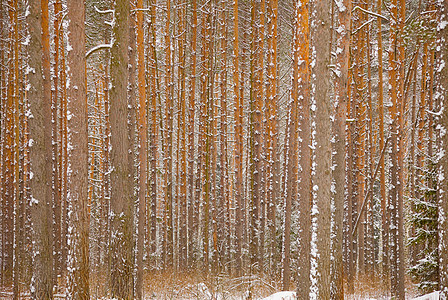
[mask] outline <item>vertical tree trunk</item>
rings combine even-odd
[[[298,157],[297,137],[299,121],[298,120],[298,113],[299,101],[306,101],[304,96],[308,94],[308,73],[307,71],[309,59],[307,47],[308,47],[308,12],[306,3],[297,2],[295,9],[295,22],[293,32],[294,33],[292,46],[293,56],[293,65],[292,86],[289,110],[287,141],[287,157],[286,170],[287,174],[285,188],[285,219],[284,224],[283,251],[282,282],[283,290],[288,290],[290,281],[290,241],[292,204],[297,201]],[[306,242],[303,238],[306,234],[306,228],[300,228],[303,235],[300,236],[300,241],[305,243],[301,245],[301,254],[307,257],[306,250],[307,247]],[[306,286],[307,282],[299,275],[299,281],[298,285],[306,284],[300,287],[299,294],[303,291],[304,295],[309,287]],[[305,278],[306,265],[303,265],[304,270],[300,272]],[[303,106],[303,111],[309,108]],[[305,127],[309,124],[301,123]],[[302,219],[305,216],[300,213]],[[299,268],[303,267],[299,262]],[[302,197],[306,192],[300,194]]]
[[[14,256],[14,96],[15,90],[14,73],[14,49],[15,45],[14,40],[14,5],[13,1],[9,1],[8,6],[8,14],[10,22],[8,37],[9,42],[8,47],[7,63],[9,70],[7,78],[7,92],[6,99],[5,136],[4,162],[2,163],[4,176],[3,189],[3,213],[4,217],[3,222],[4,233],[3,238],[3,268],[2,272],[4,281],[10,284],[13,278]]]
[[[397,298],[405,300],[405,249],[404,240],[405,236],[404,219],[404,190],[405,186],[404,167],[404,157],[406,149],[404,147],[405,134],[406,130],[404,122],[405,107],[407,100],[405,94],[405,85],[404,81],[405,73],[405,54],[404,29],[406,16],[405,13],[406,5],[405,0],[400,0],[399,5],[399,23],[398,27],[400,33],[398,41],[399,59],[399,87],[398,91],[399,93],[397,101],[398,115],[398,180],[399,184],[397,196],[398,196],[397,211],[398,225],[397,236],[398,250],[397,263],[398,279],[397,283],[398,293]]]
[[[110,218],[111,226],[110,256],[111,270],[111,295],[120,299],[133,299],[133,282],[132,278],[133,264],[133,185],[132,174],[129,174],[129,152],[131,144],[128,134],[128,100],[127,96],[128,66],[129,59],[128,54],[129,15],[130,7],[129,1],[123,0],[117,0],[115,4],[115,25],[113,29],[115,40],[111,50],[111,65],[110,70],[111,78],[110,101],[111,147],[111,163],[112,167],[111,180],[111,214]]]
[[[20,193],[20,145],[20,112],[19,108],[20,102],[20,97],[19,88],[21,81],[19,77],[19,23],[18,14],[19,12],[18,1],[14,1],[13,16],[12,22],[13,26],[13,40],[12,45],[13,47],[14,67],[13,71],[14,75],[14,81],[9,84],[14,86],[14,133],[14,156],[13,160],[14,170],[14,220],[13,249],[14,247],[13,256],[13,298],[18,299],[20,291],[19,290],[20,271],[19,267],[21,262],[20,256],[21,252],[20,245],[21,242],[20,227],[19,228],[21,216],[20,211],[21,204]]]
[[[259,53],[256,53],[258,46],[258,24],[257,19],[259,4],[253,0],[251,10],[251,40],[250,63],[250,149],[250,170],[251,181],[250,190],[251,194],[249,211],[250,221],[249,245],[251,270],[257,272],[257,266],[259,246],[259,219],[260,183],[261,169],[260,171],[261,123],[261,111],[259,96],[262,91],[258,90],[257,66]]]
[[[330,2],[319,1],[315,4],[313,13],[315,25],[312,28],[312,37],[316,51],[315,64],[313,71],[315,78],[315,93],[316,109],[315,111],[316,133],[315,137],[316,149],[315,153],[316,173],[313,189],[316,195],[315,205],[317,209],[315,230],[316,238],[316,257],[317,267],[316,271],[317,289],[317,299],[330,299],[330,250],[331,194],[330,190],[331,186],[331,139],[330,102],[328,101],[330,85],[329,61],[330,57]]]
[[[146,206],[147,184],[147,128],[146,91],[145,68],[144,37],[143,20],[144,22],[143,7],[143,0],[137,0],[136,7],[137,11],[136,12],[137,50],[138,62],[138,95],[139,99],[138,116],[139,158],[139,175],[138,204],[138,220],[136,262],[136,266],[137,270],[136,275],[136,287],[135,285],[136,298],[139,300],[143,299],[143,259],[144,243],[146,223]]]
[[[374,201],[373,195],[374,183],[374,160],[375,147],[373,143],[373,136],[375,133],[373,129],[373,117],[372,90],[372,72],[370,31],[370,27],[367,26],[366,36],[367,54],[367,107],[367,128],[368,132],[367,143],[367,150],[369,154],[367,159],[368,163],[366,166],[367,182],[367,193],[365,201],[367,201],[366,216],[365,262],[366,268],[367,278],[373,279],[374,273]]]
[[[67,125],[68,121],[67,98],[67,88],[66,84],[62,84],[61,103],[61,116],[59,129],[61,138],[60,161],[60,170],[59,174],[61,178],[61,221],[61,264],[62,276],[64,276],[67,270],[68,246],[67,247],[68,235],[68,204],[67,200],[68,192],[68,179],[67,181],[68,173],[68,138]],[[60,50],[61,64],[60,77],[62,82],[66,82],[66,64],[65,47],[61,47]],[[61,40],[64,35],[63,26],[60,26],[60,32]]]
[[[174,250],[173,205],[173,196],[172,191],[173,187],[172,180],[173,182],[172,169],[172,152],[173,144],[172,146],[173,123],[173,99],[172,66],[171,37],[171,0],[166,1],[166,10],[167,12],[164,37],[165,46],[165,80],[166,104],[165,111],[166,115],[165,128],[166,145],[164,162],[165,174],[165,209],[166,231],[166,249],[165,247],[166,256],[165,267],[169,268],[174,266]]]
[[[0,275],[0,284],[4,286],[4,231],[4,222],[5,216],[4,211],[5,209],[3,195],[4,180],[5,162],[4,147],[5,149],[5,131],[4,127],[5,121],[4,122],[5,116],[6,82],[6,78],[4,69],[0,67],[0,162],[3,164],[0,168],[0,186],[2,199],[0,202],[1,215],[0,220],[1,241],[0,245],[2,252],[0,256],[2,260],[0,267],[1,274]],[[4,65],[6,65],[5,53],[4,48],[5,50],[4,25],[5,21],[3,5],[3,1],[0,1],[0,20],[0,62]]]
[[[54,63],[53,67],[54,71],[53,82],[54,86],[52,98],[52,123],[53,145],[53,168],[54,202],[54,222],[53,226],[54,242],[54,274],[55,284],[57,284],[57,279],[61,274],[61,203],[62,189],[61,185],[60,166],[62,165],[60,151],[62,143],[62,137],[58,129],[61,125],[58,116],[58,111],[59,87],[59,66],[60,44],[60,28],[62,15],[61,14],[61,9],[62,5],[60,0],[54,2],[54,53]]]
[[[382,279],[383,285],[387,286],[388,272],[389,272],[388,263],[389,258],[388,251],[388,241],[389,237],[388,234],[389,230],[388,228],[386,188],[385,165],[384,156],[381,156],[379,161],[380,167],[380,190],[381,200],[382,240]],[[379,149],[384,149],[384,112],[383,89],[383,63],[382,28],[382,22],[381,18],[377,18],[377,25],[378,35],[377,39],[378,47],[378,99],[378,104],[379,141]],[[381,15],[382,11],[382,0],[378,0],[377,7],[377,13]]]
[[[220,111],[219,139],[220,143],[220,160],[219,164],[220,168],[220,175],[219,190],[217,196],[219,200],[218,223],[219,234],[218,239],[222,245],[220,254],[224,270],[230,270],[230,249],[231,245],[230,218],[229,179],[229,170],[227,150],[228,149],[227,134],[227,59],[227,27],[228,23],[227,19],[228,15],[227,11],[228,7],[227,1],[220,0],[219,26],[218,31],[220,35],[219,38],[219,57]]]
[[[391,132],[398,132],[392,135],[392,151],[391,156],[392,162],[391,173],[391,182],[392,184],[390,204],[391,208],[391,248],[392,258],[391,269],[392,273],[391,280],[392,295],[398,299],[404,299],[404,250],[403,235],[404,231],[403,216],[403,191],[404,185],[403,178],[403,138],[402,134],[404,133],[403,122],[404,82],[404,48],[402,35],[404,24],[404,1],[400,0],[399,4],[394,0],[392,3],[391,13],[393,18],[390,29],[389,69],[390,96],[392,104],[390,109],[391,121]]]
[[[335,187],[334,196],[334,234],[332,251],[334,259],[332,271],[332,299],[344,299],[344,293],[343,278],[344,280],[342,247],[343,243],[343,218],[345,195],[346,165],[346,153],[345,149],[346,145],[346,126],[349,82],[349,70],[351,19],[351,0],[345,0],[343,3],[343,9],[339,9],[338,16],[337,30],[338,34],[337,39],[337,48],[342,50],[337,52],[337,65],[339,72],[335,79],[335,97],[336,109],[333,127],[333,133],[335,138],[333,163],[334,167],[333,175]]]
[[[299,109],[299,151],[300,157],[299,162],[301,171],[298,188],[299,201],[298,205],[300,217],[299,222],[299,229],[300,233],[299,242],[299,258],[298,283],[297,287],[298,295],[298,299],[306,299],[309,295],[311,283],[310,279],[311,239],[311,205],[312,201],[311,194],[311,147],[310,112],[310,55],[309,50],[310,40],[309,17],[309,1],[303,0],[298,4],[297,11],[297,19],[298,17],[296,44],[297,57],[294,62],[298,64],[297,85],[297,98]]]
[[[187,265],[187,180],[186,145],[186,130],[187,126],[186,121],[186,74],[185,70],[186,60],[186,4],[181,4],[177,12],[179,20],[178,32],[180,36],[178,41],[179,61],[178,71],[179,75],[179,95],[180,115],[178,119],[178,131],[180,142],[180,154],[180,164],[181,168],[180,173],[180,178],[179,225],[179,264],[182,269],[186,269]]]
[[[353,97],[355,121],[354,124],[355,128],[354,141],[355,145],[354,154],[354,174],[354,198],[357,209],[354,208],[355,221],[360,213],[360,222],[355,239],[355,265],[357,260],[358,270],[361,275],[365,275],[364,244],[364,237],[366,222],[365,213],[361,213],[360,210],[365,194],[365,182],[366,178],[365,174],[366,142],[366,105],[364,101],[366,94],[366,76],[365,72],[366,60],[366,26],[362,26],[353,37],[353,49],[354,54],[352,67],[353,81]],[[358,14],[353,14],[353,26],[359,27],[363,25],[367,16],[362,12],[358,10]],[[361,8],[366,9],[365,1],[360,3]]]
[[[189,114],[188,137],[188,214],[188,265],[190,268],[193,264],[195,255],[195,248],[197,237],[198,199],[195,192],[195,177],[194,173],[195,149],[195,105],[196,69],[197,51],[196,53],[197,45],[197,4],[196,0],[192,0],[192,21],[191,54],[191,62],[190,71],[191,73],[189,81]]]
[[[150,60],[149,69],[150,81],[151,117],[150,148],[151,152],[151,190],[150,194],[151,202],[151,228],[150,240],[151,248],[150,246],[151,253],[155,253],[157,248],[157,194],[158,173],[157,169],[158,147],[158,120],[157,115],[158,107],[157,109],[158,89],[157,57],[156,48],[156,32],[155,25],[156,4],[150,1],[150,8],[151,14],[148,32],[149,38],[149,54]]]
[[[90,215],[90,204],[87,197],[88,189],[88,142],[87,119],[87,88],[85,48],[85,9],[83,0],[68,2],[68,16],[70,21],[68,29],[68,43],[73,48],[68,52],[67,61],[68,67],[67,78],[71,84],[67,88],[67,108],[70,113],[68,121],[68,139],[69,159],[68,163],[69,175],[68,183],[69,225],[69,251],[68,274],[69,282],[68,299],[89,299],[89,237]]]
[[[51,164],[47,164],[47,158],[51,156],[51,124],[46,121],[51,119],[51,103],[49,67],[50,66],[49,49],[45,50],[45,45],[49,47],[48,22],[48,0],[30,2],[30,13],[28,17],[30,40],[28,51],[29,55],[29,67],[35,71],[28,74],[30,89],[28,93],[31,114],[33,117],[29,119],[31,144],[30,150],[31,170],[32,174],[31,181],[32,196],[31,201],[33,232],[33,275],[31,293],[32,299],[53,299],[53,281],[52,274],[53,270],[52,243],[52,187],[51,183],[52,175]]]
[[[267,93],[268,109],[267,108],[268,115],[267,120],[269,129],[268,132],[269,145],[268,152],[268,182],[267,193],[269,240],[270,248],[269,265],[271,270],[275,270],[277,266],[275,265],[278,258],[276,240],[276,210],[277,200],[280,188],[279,181],[279,157],[277,123],[277,103],[278,99],[277,90],[277,36],[278,25],[277,21],[278,13],[278,0],[269,0],[268,11],[269,11],[268,26],[269,43],[268,60],[268,76],[266,92]]]
[[[445,45],[448,40],[448,29],[447,22],[448,4],[445,0],[444,2],[439,2],[440,18],[437,29],[439,34],[437,43],[438,55],[438,67],[435,67],[439,74],[438,88],[440,108],[442,113],[440,117],[440,137],[439,152],[443,155],[440,160],[438,174],[440,188],[438,192],[439,200],[439,269],[439,288],[441,291],[441,299],[448,297],[448,155],[446,154],[448,142],[448,68],[446,65],[448,57],[448,51]]]
[[[243,179],[242,175],[243,147],[243,135],[242,131],[243,121],[242,114],[243,105],[240,93],[239,43],[239,23],[238,0],[235,0],[233,4],[233,81],[234,91],[235,113],[235,175],[235,225],[235,238],[236,242],[235,257],[236,264],[235,266],[237,275],[242,275],[242,251],[243,229]]]

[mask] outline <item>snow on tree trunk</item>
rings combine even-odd
[[[329,67],[330,63],[330,8],[331,6],[329,1],[317,1],[314,5],[311,16],[311,25],[312,47],[313,56],[311,62],[313,81],[313,88],[315,104],[312,108],[315,118],[315,158],[313,162],[315,166],[315,175],[313,179],[313,189],[315,196],[315,202],[313,210],[313,214],[315,219],[315,226],[314,230],[316,247],[313,256],[316,261],[316,272],[312,275],[316,281],[316,299],[330,299],[330,240],[331,206],[331,131],[330,110],[331,104],[329,100],[330,92],[330,71]]]
[[[88,159],[87,102],[85,40],[85,9],[83,0],[68,2],[68,15],[69,23],[67,33],[68,52],[67,57],[67,92],[68,128],[68,198],[69,222],[68,233],[69,237],[68,246],[69,250],[68,263],[68,299],[89,299],[89,240],[90,210],[88,198]]]
[[[123,0],[117,0],[115,6],[115,25],[113,29],[114,42],[111,49],[111,63],[110,70],[111,78],[110,101],[111,147],[111,191],[110,208],[111,238],[109,249],[111,277],[111,295],[120,299],[131,299],[133,295],[133,222],[133,181],[132,176],[129,172],[129,154],[131,143],[128,134],[128,115],[129,117],[127,92],[128,74],[128,64],[129,60],[128,53],[129,18],[130,6],[129,1]]]
[[[35,0],[30,2],[30,13],[27,18],[28,19],[30,40],[28,51],[29,58],[28,75],[30,86],[28,93],[30,108],[29,113],[30,138],[29,143],[30,149],[31,171],[30,175],[31,183],[31,211],[33,231],[33,276],[31,286],[31,299],[53,299],[53,279],[52,274],[53,270],[52,215],[52,183],[52,165],[47,162],[47,158],[51,156],[51,143],[52,139],[51,124],[47,121],[51,119],[51,98],[50,89],[51,85],[49,73],[49,48],[45,50],[45,44],[48,48],[48,28],[48,0]]]
[[[335,188],[333,192],[335,210],[334,213],[334,238],[332,242],[332,248],[334,260],[332,270],[332,299],[342,299],[344,294],[343,285],[343,254],[342,250],[343,238],[343,219],[345,195],[346,165],[345,151],[346,143],[346,119],[348,98],[349,80],[349,58],[350,36],[350,30],[351,8],[352,10],[351,0],[344,0],[339,8],[338,15],[338,22],[336,26],[337,38],[337,44],[336,46],[337,60],[336,64],[337,68],[335,80],[335,99],[336,111],[333,126],[334,140],[334,158],[333,156],[334,168],[333,175]]]
[[[448,111],[447,107],[448,103],[448,68],[447,64],[448,52],[446,45],[448,41],[448,1],[439,1],[440,20],[437,27],[438,35],[437,47],[438,57],[436,68],[438,79],[437,93],[435,97],[438,101],[440,106],[440,116],[438,116],[439,123],[437,126],[440,136],[440,142],[438,152],[439,163],[438,178],[439,190],[438,188],[439,202],[439,215],[438,219],[439,225],[439,287],[441,291],[440,299],[448,299],[448,156],[446,152],[448,151]]]

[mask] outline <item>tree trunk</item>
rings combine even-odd
[[[198,210],[198,199],[195,192],[195,176],[194,172],[195,150],[195,96],[196,79],[197,41],[197,4],[196,0],[192,0],[192,21],[193,27],[192,27],[191,50],[191,62],[190,71],[191,73],[189,83],[189,115],[188,138],[188,219],[188,267],[192,267],[195,260],[197,234]]]
[[[111,163],[112,167],[111,180],[111,214],[110,218],[111,226],[110,256],[111,272],[111,296],[121,299],[133,299],[133,293],[133,208],[134,204],[133,197],[133,174],[129,174],[129,152],[131,144],[128,134],[128,120],[129,116],[127,91],[129,58],[128,53],[129,18],[130,6],[129,1],[123,0],[117,0],[115,4],[115,25],[113,29],[115,40],[111,50],[111,65],[110,70],[111,78],[110,101],[111,147]]]
[[[333,133],[335,138],[333,163],[334,167],[333,175],[335,187],[334,195],[334,226],[333,230],[334,234],[332,251],[334,259],[332,270],[332,299],[343,299],[344,295],[343,278],[344,280],[342,247],[343,243],[343,217],[345,197],[346,163],[346,153],[345,149],[346,145],[346,126],[349,82],[349,71],[351,10],[352,5],[350,0],[346,0],[342,3],[345,9],[340,9],[338,13],[338,27],[343,30],[338,31],[337,42],[337,48],[342,50],[337,53],[337,64],[339,72],[335,79],[335,97],[336,109],[333,127]]]
[[[138,220],[136,262],[136,283],[135,290],[137,300],[143,299],[143,270],[144,272],[143,259],[144,243],[146,223],[146,206],[147,184],[147,128],[146,91],[145,68],[144,37],[144,31],[143,26],[144,19],[142,8],[143,10],[143,0],[137,0],[136,7],[137,8],[136,15],[137,46],[138,66],[138,96],[139,100],[138,115],[139,159],[139,175],[138,204]]]
[[[90,215],[90,204],[87,197],[88,189],[88,142],[87,119],[87,88],[85,48],[85,15],[84,0],[68,2],[68,16],[70,21],[68,29],[68,43],[73,48],[68,52],[67,63],[68,67],[67,78],[71,84],[67,88],[69,117],[68,122],[68,142],[69,156],[68,167],[70,171],[68,180],[69,228],[69,257],[68,268],[69,288],[68,299],[89,299],[89,237]]]
[[[439,79],[438,86],[440,109],[442,113],[440,117],[440,139],[439,150],[442,156],[439,162],[439,189],[438,193],[439,197],[439,259],[439,288],[441,291],[441,299],[448,298],[448,156],[446,152],[448,143],[448,136],[447,132],[448,128],[448,68],[446,64],[448,57],[448,50],[446,46],[448,39],[448,28],[447,24],[448,2],[439,3],[440,17],[438,28],[439,35],[437,44],[438,52],[438,67],[436,68],[439,73]]]
[[[158,120],[157,116],[158,108],[158,97],[159,95],[157,55],[156,50],[156,39],[155,18],[156,10],[155,3],[150,0],[150,8],[151,14],[148,32],[149,38],[149,52],[150,62],[149,66],[150,82],[149,86],[150,88],[151,110],[151,125],[150,140],[151,160],[150,164],[151,172],[151,187],[150,191],[151,205],[151,210],[150,247],[151,253],[155,253],[157,249],[157,205],[158,185],[157,187],[158,179],[157,163],[158,153]]]
[[[242,254],[243,232],[243,179],[242,175],[243,149],[243,135],[242,131],[243,121],[243,105],[240,93],[240,76],[239,59],[239,23],[238,0],[235,0],[233,4],[233,73],[234,96],[235,106],[235,174],[235,224],[235,238],[236,242],[235,257],[236,264],[235,266],[237,275],[242,275]]]
[[[28,51],[29,55],[29,67],[35,71],[28,74],[30,89],[28,93],[31,114],[33,117],[29,119],[31,145],[30,149],[31,171],[31,186],[32,192],[31,205],[33,229],[33,275],[31,293],[32,299],[53,299],[53,281],[52,274],[53,270],[52,241],[52,171],[51,164],[47,164],[47,158],[51,156],[51,143],[52,139],[51,126],[47,120],[51,120],[51,111],[50,76],[44,77],[44,69],[47,68],[46,74],[49,75],[49,49],[44,52],[44,44],[49,45],[48,24],[48,0],[30,2],[30,13],[28,17],[30,40]]]
[[[330,101],[328,101],[330,86],[330,72],[329,68],[330,60],[330,3],[325,1],[320,1],[315,4],[313,13],[315,25],[312,29],[312,37],[316,51],[315,64],[313,71],[315,78],[315,99],[316,103],[315,118],[316,128],[315,141],[316,145],[315,156],[316,172],[313,189],[315,193],[315,205],[317,210],[316,217],[315,231],[316,237],[316,261],[317,299],[330,299],[330,255],[331,193],[331,141]]]
[[[388,280],[389,265],[388,244],[389,234],[387,212],[386,184],[385,169],[385,163],[384,156],[381,156],[379,161],[380,165],[380,190],[381,200],[382,240],[382,279],[383,285],[388,286]],[[378,63],[378,104],[379,142],[379,149],[384,149],[384,112],[383,89],[383,67],[382,24],[381,18],[377,18],[378,42]],[[377,7],[377,13],[381,15],[382,11],[382,0],[378,0]]]

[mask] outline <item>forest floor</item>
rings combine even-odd
[[[208,276],[204,274],[197,273],[193,274],[168,274],[161,272],[147,277],[145,287],[145,291],[146,299],[181,299],[190,300],[194,299],[227,300],[259,299],[266,300],[293,300],[295,292],[281,292],[281,279],[266,275],[260,276],[256,275],[239,277],[231,277],[226,275],[214,276]],[[355,281],[355,295],[346,295],[345,299],[350,300],[386,300],[390,299],[390,294],[382,284],[379,278],[370,278]],[[413,299],[421,294],[412,282],[408,279],[406,283],[406,299]],[[425,298],[418,300],[427,300]]]
[[[151,300],[156,299],[166,300],[170,299],[199,300],[243,300],[247,299],[268,300],[294,300],[295,292],[281,292],[279,279],[272,276],[260,276],[256,275],[239,277],[231,277],[227,275],[210,276],[204,273],[192,273],[154,272],[146,277],[145,282],[145,299]],[[368,280],[357,280],[355,283],[355,295],[346,295],[345,299],[350,300],[386,300],[390,299],[390,295],[382,285],[379,279],[371,278]],[[438,299],[438,293],[433,293],[419,298],[421,294],[412,282],[409,279],[406,283],[406,299],[425,300],[434,300]],[[12,290],[0,288],[0,300],[12,299]],[[65,295],[60,292],[55,295],[55,299],[64,299]],[[101,299],[96,295],[94,286],[91,296],[92,299]],[[23,297],[22,299],[29,299],[29,294]]]

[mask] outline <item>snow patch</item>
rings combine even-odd
[[[439,291],[434,292],[429,294],[427,294],[413,299],[416,300],[438,300],[439,298]]]
[[[292,291],[282,291],[284,292],[279,292],[262,299],[263,300],[295,300],[296,298],[296,293]]]

